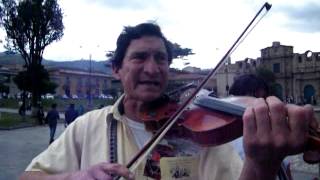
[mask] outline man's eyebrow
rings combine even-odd
[[[146,51],[135,51],[131,53],[131,56],[140,55],[145,55],[149,53]]]
[[[150,51],[144,50],[135,50],[137,51],[133,51],[129,56],[130,57],[140,55],[146,55],[150,54]],[[154,51],[152,51],[151,54],[155,54],[160,55],[158,54],[163,55],[167,55],[167,52],[166,51],[156,50]]]

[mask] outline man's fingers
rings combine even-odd
[[[110,175],[118,175],[123,177],[129,180],[133,180],[134,178],[134,174],[129,171],[125,166],[118,164],[116,164],[104,163],[102,167],[104,171],[108,173]]]
[[[243,129],[244,127],[244,133],[243,135],[246,140],[246,137],[251,138],[249,137],[255,136],[257,130],[255,118],[253,109],[252,107],[248,107],[245,112],[243,116],[244,125]]]
[[[94,179],[103,180],[112,180],[112,176],[108,173],[105,171],[104,171],[102,167],[97,168],[99,169],[94,169],[92,173],[92,177],[93,175]]]
[[[311,121],[313,117],[313,112],[312,108],[308,106],[302,107],[301,107],[294,105],[288,104],[287,106],[288,110],[288,114],[289,124],[291,131],[291,132],[295,133],[296,136],[303,135],[299,133],[303,133],[308,132],[308,129]]]
[[[268,105],[270,113],[270,117],[272,129],[272,133],[277,136],[280,134],[288,134],[289,128],[289,126],[286,119],[287,111],[283,102],[282,102],[278,99],[275,97],[271,96],[266,99],[266,101]]]
[[[256,100],[254,104],[254,111],[257,128],[257,135],[260,137],[264,137],[269,135],[271,130],[271,123],[269,115],[269,109],[267,104],[263,98],[260,98]]]

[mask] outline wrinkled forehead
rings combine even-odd
[[[155,53],[161,52],[167,54],[166,48],[165,45],[164,40],[158,37],[154,36],[144,36],[140,38],[132,40],[129,45],[127,49],[126,54],[129,54],[137,52],[148,52],[152,53],[157,52]]]

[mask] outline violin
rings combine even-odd
[[[256,98],[247,96],[232,96],[225,98],[220,98],[212,97],[207,94],[201,94],[194,99],[193,103],[186,108],[175,125],[167,132],[166,136],[173,136],[190,140],[199,145],[205,147],[221,145],[242,136],[243,128],[242,117],[246,108],[251,105]],[[147,130],[154,132],[158,130],[178,108],[179,104],[165,96],[161,98],[163,104],[155,103],[162,106],[154,107],[145,112],[141,112],[140,117],[145,123]],[[309,137],[307,147],[310,150],[320,150],[320,128],[316,129],[310,127]]]

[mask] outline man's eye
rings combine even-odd
[[[137,54],[136,54],[132,56],[132,59],[135,60],[145,60],[147,58],[147,54],[141,53]]]
[[[154,57],[157,62],[160,63],[165,63],[167,60],[168,62],[167,57],[165,54],[161,53],[158,53],[154,55],[156,56]]]

